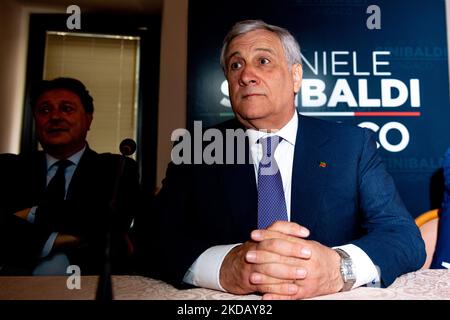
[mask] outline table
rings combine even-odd
[[[398,278],[387,288],[372,288],[362,287],[346,292],[323,296],[314,298],[314,299],[351,300],[444,300],[450,300],[450,270],[444,269],[426,269],[406,274]]]
[[[339,293],[313,298],[317,300],[402,300],[419,299],[423,300],[434,299],[450,299],[450,270],[432,270],[426,269],[406,274],[400,277],[388,288],[370,288],[362,287],[346,292]],[[81,289],[68,290],[67,285],[68,277],[60,276],[56,277],[36,276],[34,277],[0,277],[0,300],[91,300],[95,298],[98,276],[81,276]],[[199,288],[183,290],[179,290],[168,284],[159,280],[138,276],[113,276],[114,298],[118,300],[257,300],[262,298],[258,295],[249,295],[239,296],[213,290]]]

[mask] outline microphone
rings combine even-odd
[[[129,156],[133,154],[136,150],[136,143],[133,139],[127,138],[120,143],[120,147],[119,147],[121,154],[125,156]]]
[[[111,215],[107,222],[107,228],[105,242],[104,263],[102,272],[99,277],[96,295],[96,300],[109,301],[113,299],[111,275],[111,257],[110,259],[111,244],[112,222],[116,216],[117,212],[117,200],[118,192],[125,165],[126,157],[132,155],[136,150],[136,142],[132,139],[128,138],[121,141],[119,148],[121,155],[116,176],[110,204],[110,211]]]

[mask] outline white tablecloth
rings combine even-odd
[[[362,287],[346,292],[318,297],[313,299],[354,300],[371,300],[375,299],[392,300],[419,299],[450,299],[450,270],[422,270],[401,276],[389,288],[368,288]],[[51,300],[80,299],[87,300],[94,299],[98,278],[94,276],[85,276],[81,278],[81,289],[68,290],[67,285],[67,277],[0,277],[0,300]],[[257,300],[262,298],[258,295],[250,295],[240,296],[202,288],[179,290],[168,284],[161,281],[139,276],[113,276],[114,299],[121,300]]]

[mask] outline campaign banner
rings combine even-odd
[[[233,117],[229,99],[227,84],[219,63],[220,52],[224,36],[235,22],[246,19],[257,19],[286,28],[295,36],[301,46],[303,69],[302,87],[295,101],[299,113],[328,120],[348,123],[371,129],[376,132],[377,144],[388,170],[392,175],[402,198],[413,217],[440,205],[443,187],[441,167],[443,156],[450,145],[449,73],[446,28],[445,1],[441,0],[383,0],[377,1],[345,0],[210,1],[190,0],[189,5],[188,50],[188,127],[192,127],[194,120],[202,120],[204,128]]]

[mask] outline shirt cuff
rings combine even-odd
[[[352,289],[367,284],[373,286],[380,282],[380,275],[378,269],[374,264],[370,258],[362,249],[357,246],[352,244],[334,247],[332,249],[338,248],[343,250],[349,255],[352,260],[354,273],[355,273],[356,279]]]
[[[58,234],[58,232],[53,232],[49,237],[44,246],[41,253],[40,258],[42,258],[47,257],[50,253],[52,249],[54,242]]]
[[[227,291],[220,285],[220,268],[225,257],[232,249],[241,244],[234,244],[230,245],[221,245],[212,247],[203,252],[191,266],[184,276],[183,281],[186,283],[200,287],[223,291]]]
[[[37,208],[37,206],[32,206],[27,216],[27,221],[33,224],[35,220],[35,215]]]

